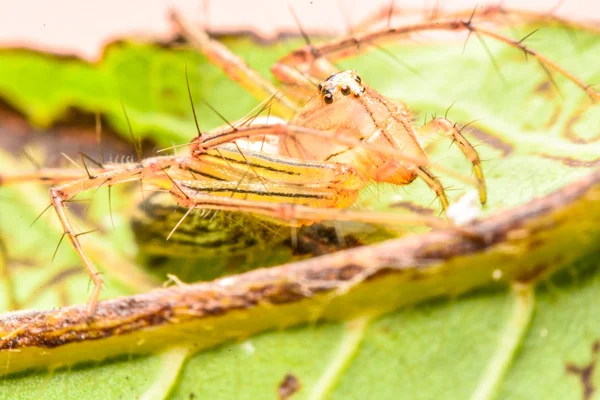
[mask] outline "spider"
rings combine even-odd
[[[370,32],[319,45],[307,45],[287,55],[272,67],[272,72],[279,81],[294,88],[294,92],[286,95],[250,68],[224,46],[174,12],[173,20],[184,36],[233,79],[258,97],[267,99],[252,113],[237,122],[211,132],[201,132],[196,119],[198,134],[189,145],[189,155],[157,156],[129,164],[109,166],[88,171],[88,176],[50,188],[50,197],[66,236],[80,257],[94,285],[87,307],[89,316],[94,315],[103,283],[103,279],[83,248],[66,214],[66,206],[77,194],[90,189],[141,180],[169,190],[174,200],[188,210],[171,233],[175,231],[188,214],[196,209],[205,209],[248,212],[299,226],[317,221],[346,219],[389,224],[417,223],[441,227],[451,226],[444,220],[436,217],[395,215],[345,210],[356,201],[359,192],[373,181],[405,186],[418,178],[423,180],[437,196],[444,210],[450,206],[444,187],[432,170],[448,173],[476,186],[482,205],[488,201],[485,180],[478,153],[461,132],[459,126],[445,117],[434,118],[421,127],[415,126],[409,108],[400,101],[388,99],[364,82],[356,70],[337,71],[331,61],[364,50],[368,44],[389,40],[412,33],[430,30],[466,31],[498,40],[516,48],[535,58],[547,68],[562,74],[588,93],[593,100],[599,100],[600,94],[544,56],[517,41],[476,26],[472,17],[465,21],[459,17],[430,21]],[[419,138],[432,132],[452,138],[472,165],[474,180],[430,163]],[[258,115],[267,108],[290,122],[259,123]]]

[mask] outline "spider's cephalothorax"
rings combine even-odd
[[[297,125],[310,128],[335,132],[353,137],[363,143],[372,143],[396,149],[413,159],[421,159],[425,165],[427,158],[417,138],[410,112],[403,103],[387,99],[363,82],[356,70],[348,70],[333,74],[318,85],[318,93],[310,99],[293,121]],[[363,175],[377,182],[384,182],[402,185],[412,182],[416,176],[415,164],[409,165],[404,160],[391,158],[387,155],[359,147],[336,144],[325,146],[309,138],[285,138],[283,147],[287,156],[322,161],[333,161],[352,165]]]

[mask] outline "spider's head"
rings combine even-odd
[[[351,70],[347,70],[345,71],[333,74],[324,81],[318,85],[319,94],[325,104],[331,104],[337,99],[343,96],[352,96],[358,99],[365,92],[365,88],[357,71]]]

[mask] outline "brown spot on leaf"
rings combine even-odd
[[[534,283],[540,279],[544,274],[544,272],[553,269],[549,265],[545,264],[536,265],[536,266],[530,270],[528,270],[526,274],[522,274],[516,277],[516,281],[525,284]]]
[[[565,165],[574,168],[587,168],[594,167],[600,164],[600,158],[595,159],[586,161],[577,159],[571,157],[551,155],[549,154],[538,153],[537,155],[542,157],[548,159],[559,161]]]
[[[596,340],[592,346],[592,357],[590,362],[582,367],[577,366],[572,363],[567,363],[565,367],[567,374],[571,374],[579,377],[582,386],[583,394],[582,399],[587,400],[592,399],[596,389],[592,381],[592,378],[597,364],[598,354],[600,350],[600,340]]]
[[[562,133],[562,136],[573,143],[580,144],[589,144],[600,140],[600,132],[595,136],[591,138],[585,138],[579,137],[575,131],[574,132],[573,126],[579,121],[584,110],[580,108],[581,109],[576,110],[573,116],[568,120]]]
[[[409,201],[399,201],[401,202],[396,202],[390,205],[390,208],[403,208],[415,213],[423,215],[432,215],[434,212],[434,210],[430,208],[424,207]]]
[[[561,115],[562,109],[558,104],[557,106],[555,106],[554,110],[551,116],[548,121],[543,126],[547,129],[549,129],[554,126],[557,122],[560,115]]]
[[[555,93],[550,82],[548,81],[544,81],[535,88],[535,93],[548,95],[549,94],[551,95]]]
[[[362,242],[354,236],[349,234],[340,237],[335,228],[326,226],[321,224],[314,224],[310,226],[302,229],[298,233],[296,242],[293,250],[295,255],[310,255],[317,256],[338,251],[344,249],[357,247],[362,245]],[[286,241],[286,244],[291,247],[292,243],[291,239]]]
[[[298,379],[295,375],[289,373],[285,375],[285,376],[279,385],[277,391],[278,395],[278,399],[283,400],[287,400],[298,391],[302,388]]]
[[[80,274],[84,272],[79,265],[58,271],[57,273],[50,276],[46,281],[41,284],[41,290],[30,293],[22,302],[24,304],[28,306],[35,303],[39,298],[41,296],[46,294],[48,290],[55,288],[57,291],[62,304],[69,305],[69,296],[68,292],[64,286],[65,281],[72,276]]]
[[[502,156],[505,157],[512,153],[514,149],[512,144],[506,142],[501,139],[493,134],[480,129],[475,127],[469,129],[469,134],[488,145],[502,152]]]

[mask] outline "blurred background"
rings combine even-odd
[[[124,37],[134,36],[157,40],[169,40],[176,34],[168,20],[169,9],[181,10],[188,18],[202,23],[211,31],[219,33],[251,32],[265,39],[273,39],[281,33],[298,34],[298,28],[289,10],[292,6],[304,29],[311,33],[335,35],[348,31],[348,22],[357,23],[366,16],[391,5],[408,13],[422,13],[436,10],[453,11],[500,4],[504,7],[542,12],[551,12],[562,17],[584,21],[600,19],[600,2],[584,0],[525,0],[507,0],[503,1],[475,0],[436,1],[430,0],[340,0],[336,1],[320,0],[262,0],[258,1],[232,0],[211,1],[207,0],[132,0],[128,1],[112,0],[95,1],[57,0],[49,2],[30,0],[17,1],[1,0],[0,8],[0,45],[33,48],[95,60],[99,58],[106,43]]]

